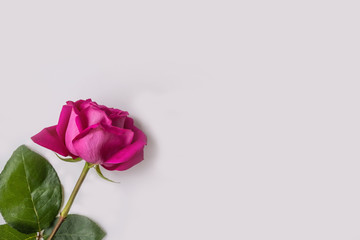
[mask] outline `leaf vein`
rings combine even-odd
[[[38,213],[35,206],[34,200],[33,200],[31,188],[29,183],[28,178],[29,177],[26,170],[26,166],[24,157],[24,153],[22,152],[21,151],[21,155],[24,168],[25,176],[26,181],[30,196],[31,201],[33,205],[33,208],[37,219],[38,229],[40,233],[41,229],[40,224]]]

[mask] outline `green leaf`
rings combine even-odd
[[[57,154],[55,152],[55,154],[60,160],[68,162],[78,162],[82,160],[81,158],[75,158],[77,159],[69,158],[65,158],[61,157]]]
[[[36,233],[28,234],[21,233],[16,230],[12,228],[8,225],[0,225],[0,240],[36,240],[37,235]]]
[[[88,218],[80,215],[72,214],[73,215],[68,215],[58,230],[53,239],[54,240],[70,240],[68,239],[75,240],[99,240],[103,239],[106,234],[97,224]],[[53,227],[49,228],[44,231],[44,236],[47,237],[51,234],[52,230],[56,223],[56,221]]]
[[[22,145],[15,151],[5,166],[0,176],[0,210],[6,222],[12,227],[23,233],[33,233],[38,232],[50,226],[58,213],[62,202],[62,190],[60,181],[54,169],[46,159]]]
[[[109,181],[113,183],[118,183],[120,182],[116,182],[108,178],[103,175],[99,166],[100,165],[96,165],[95,168],[98,175],[105,180]]]

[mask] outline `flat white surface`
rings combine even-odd
[[[89,216],[100,224],[108,234],[106,240],[138,240],[149,239],[166,240],[203,239],[209,240],[232,239],[255,240],[360,240],[360,147],[359,80],[360,49],[359,24],[359,1],[265,1],[213,0],[151,1],[106,1],[0,1],[0,170],[17,146],[24,143],[47,156],[58,172],[65,189],[66,200],[82,168],[82,164],[70,164],[61,162],[49,151],[31,143],[30,137],[45,127],[56,124],[61,107],[65,101],[91,97],[99,103],[129,111],[149,137],[145,161],[127,172],[105,172],[108,177],[122,182],[114,185],[99,178],[94,172],[90,173],[71,211]]]

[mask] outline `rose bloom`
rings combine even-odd
[[[63,106],[58,123],[57,125],[46,128],[31,138],[34,142],[59,154],[65,156],[70,156],[75,159],[79,157],[92,164],[99,164],[109,170],[118,170],[120,171],[128,169],[143,160],[143,149],[147,142],[145,134],[140,130],[134,126],[132,118],[128,117],[128,112],[100,105],[90,99],[85,100],[79,100],[75,102],[69,101]]]

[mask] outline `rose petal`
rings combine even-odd
[[[63,142],[65,142],[65,135],[68,124],[72,109],[72,107],[67,105],[64,105],[60,114],[59,120],[56,129],[58,135]]]
[[[74,107],[72,107],[72,110],[70,115],[68,124],[65,135],[65,144],[68,150],[74,155],[79,156],[74,147],[72,142],[75,137],[80,133],[76,119],[78,116],[78,110]]]
[[[60,139],[56,131],[57,127],[56,125],[44,129],[40,132],[31,138],[34,142],[42,146],[58,153],[63,156],[69,156],[70,154],[61,138]]]
[[[100,123],[99,124],[93,125],[82,132],[74,139],[73,144],[79,156],[88,162],[96,164],[101,164],[109,158],[120,149],[124,148],[126,146],[132,142],[134,134],[131,130],[118,128],[104,125]]]
[[[94,106],[90,106],[80,112],[79,115],[80,120],[84,129],[93,125],[97,124],[101,122],[105,124],[106,125],[110,125],[112,124],[112,120],[107,116],[105,112],[98,108]]]
[[[85,109],[91,105],[92,105],[92,101],[91,99],[87,99],[85,100],[78,100],[75,104],[77,108],[81,111],[81,110]]]
[[[109,170],[117,170],[121,171],[130,168],[140,162],[144,159],[143,152],[144,147],[147,143],[147,139],[145,134],[140,130],[133,125],[133,121],[131,118],[127,118],[125,122],[125,128],[130,129],[134,132],[134,137],[132,143],[121,150],[112,156],[109,160],[106,161],[101,165],[105,168]]]
[[[123,117],[113,117],[112,120],[112,126],[114,126],[120,128],[124,128],[125,121],[127,117],[125,116],[121,116]]]
[[[126,170],[132,167],[141,162],[144,158],[144,153],[143,148],[140,150],[135,152],[134,155],[132,155],[131,159],[125,162],[117,164],[109,164],[105,163],[101,165],[105,168],[105,169],[113,171],[113,170],[122,171]]]

